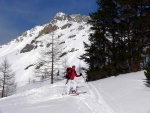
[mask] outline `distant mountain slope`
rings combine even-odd
[[[75,65],[79,66],[80,65],[85,66],[84,62],[78,59],[80,55],[84,53],[84,50],[83,41],[87,42],[90,31],[90,25],[86,24],[89,18],[88,16],[83,16],[79,14],[69,15],[59,12],[61,13],[57,13],[55,17],[48,23],[42,26],[37,26],[33,28],[30,30],[28,30],[18,37],[7,44],[0,47],[0,63],[5,58],[3,57],[7,57],[9,61],[12,65],[13,70],[16,72],[16,80],[18,83],[18,85],[23,85],[27,82],[29,78],[33,78],[34,63],[35,64],[36,63],[39,56],[39,52],[42,48],[46,48],[46,45],[44,45],[44,40],[50,38],[51,38],[51,33],[53,33],[55,38],[59,36],[62,41],[66,47],[64,51],[67,51],[68,54],[64,57],[67,59],[67,64],[71,66],[71,65]]]

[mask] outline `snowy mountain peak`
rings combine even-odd
[[[65,15],[66,15],[66,14],[62,12],[58,12],[55,17],[61,17]]]
[[[57,23],[59,21],[68,21],[80,23],[81,22],[86,22],[91,18],[88,16],[83,16],[79,14],[76,14],[70,15],[60,12],[56,14],[56,15],[51,22],[53,24]]]
[[[58,22],[59,21],[63,21],[67,20],[70,21],[71,20],[71,16],[67,14],[60,12],[58,13],[57,13],[55,17],[51,20],[51,23],[54,24]]]

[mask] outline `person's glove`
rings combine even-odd
[[[80,76],[82,76],[82,73],[80,73]]]

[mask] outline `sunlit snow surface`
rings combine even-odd
[[[79,96],[62,95],[64,92],[65,80],[59,82],[52,85],[48,83],[51,81],[42,82],[44,83],[29,84],[25,86],[19,88],[16,94],[12,96],[6,98],[0,99],[0,107],[1,113],[150,113],[150,106],[149,108],[150,102],[150,95],[149,97],[150,90],[149,88],[145,86],[145,78],[142,70],[141,72],[133,73],[129,74],[121,75],[117,77],[112,77],[92,82],[88,82],[88,84],[86,83],[82,77],[76,79],[78,85],[77,90],[80,91],[87,91],[87,93],[78,95]]]

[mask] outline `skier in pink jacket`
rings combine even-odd
[[[76,87],[77,87],[76,83],[74,79],[76,77],[80,77],[81,75],[82,74],[78,75],[75,70],[75,65],[71,66],[73,67],[65,74],[70,74],[70,77],[68,79],[68,85],[67,90],[67,94],[70,94],[71,86],[73,85],[72,93],[75,94],[76,92]]]

